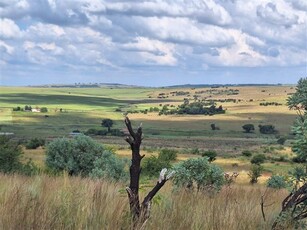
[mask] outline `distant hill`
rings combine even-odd
[[[114,83],[80,83],[76,84],[55,84],[37,85],[34,86],[30,85],[28,87],[47,88],[137,88],[140,86],[129,85]]]
[[[240,87],[249,86],[282,86],[282,84],[185,84],[181,85],[177,85],[167,86],[163,88],[208,88],[206,87],[215,88],[224,87],[228,87],[237,86],[235,87],[242,86]]]

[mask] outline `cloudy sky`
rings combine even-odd
[[[21,0],[0,0],[0,85],[28,85],[58,83],[93,82],[119,83],[152,86],[192,83],[210,84],[215,83],[295,83],[301,77],[307,77],[307,24],[306,20],[307,0],[163,0]]]

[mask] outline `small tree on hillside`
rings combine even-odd
[[[254,125],[252,124],[246,124],[242,126],[242,127],[246,133],[250,133],[250,132],[255,130]]]
[[[106,118],[108,119],[103,119],[101,124],[103,127],[107,127],[108,128],[108,132],[112,131],[111,130],[111,126],[112,127],[114,123],[113,120]]]

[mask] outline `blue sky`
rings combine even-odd
[[[30,85],[59,83],[117,83],[153,86],[184,84],[247,83],[296,83],[298,79],[307,75],[307,24],[306,20],[307,1],[301,0],[188,0],[138,0],[0,0],[0,85]]]

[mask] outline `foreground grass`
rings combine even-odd
[[[32,177],[24,177],[17,175],[0,175],[1,184],[0,189],[0,229],[131,229],[131,224],[129,220],[129,207],[123,184],[115,184],[104,181],[96,181],[76,177],[72,178],[67,176],[57,177],[40,176]],[[287,192],[283,191],[266,190],[266,202],[271,205],[265,209],[266,217],[266,223],[262,217],[260,207],[260,196],[265,193],[265,188],[256,186],[241,186],[235,185],[230,188],[224,188],[219,194],[210,196],[201,193],[173,192],[170,183],[161,190],[158,196],[154,199],[151,217],[147,223],[145,229],[224,229],[232,230],[245,229],[269,229],[280,210],[280,205]],[[142,196],[150,186],[142,186]]]

